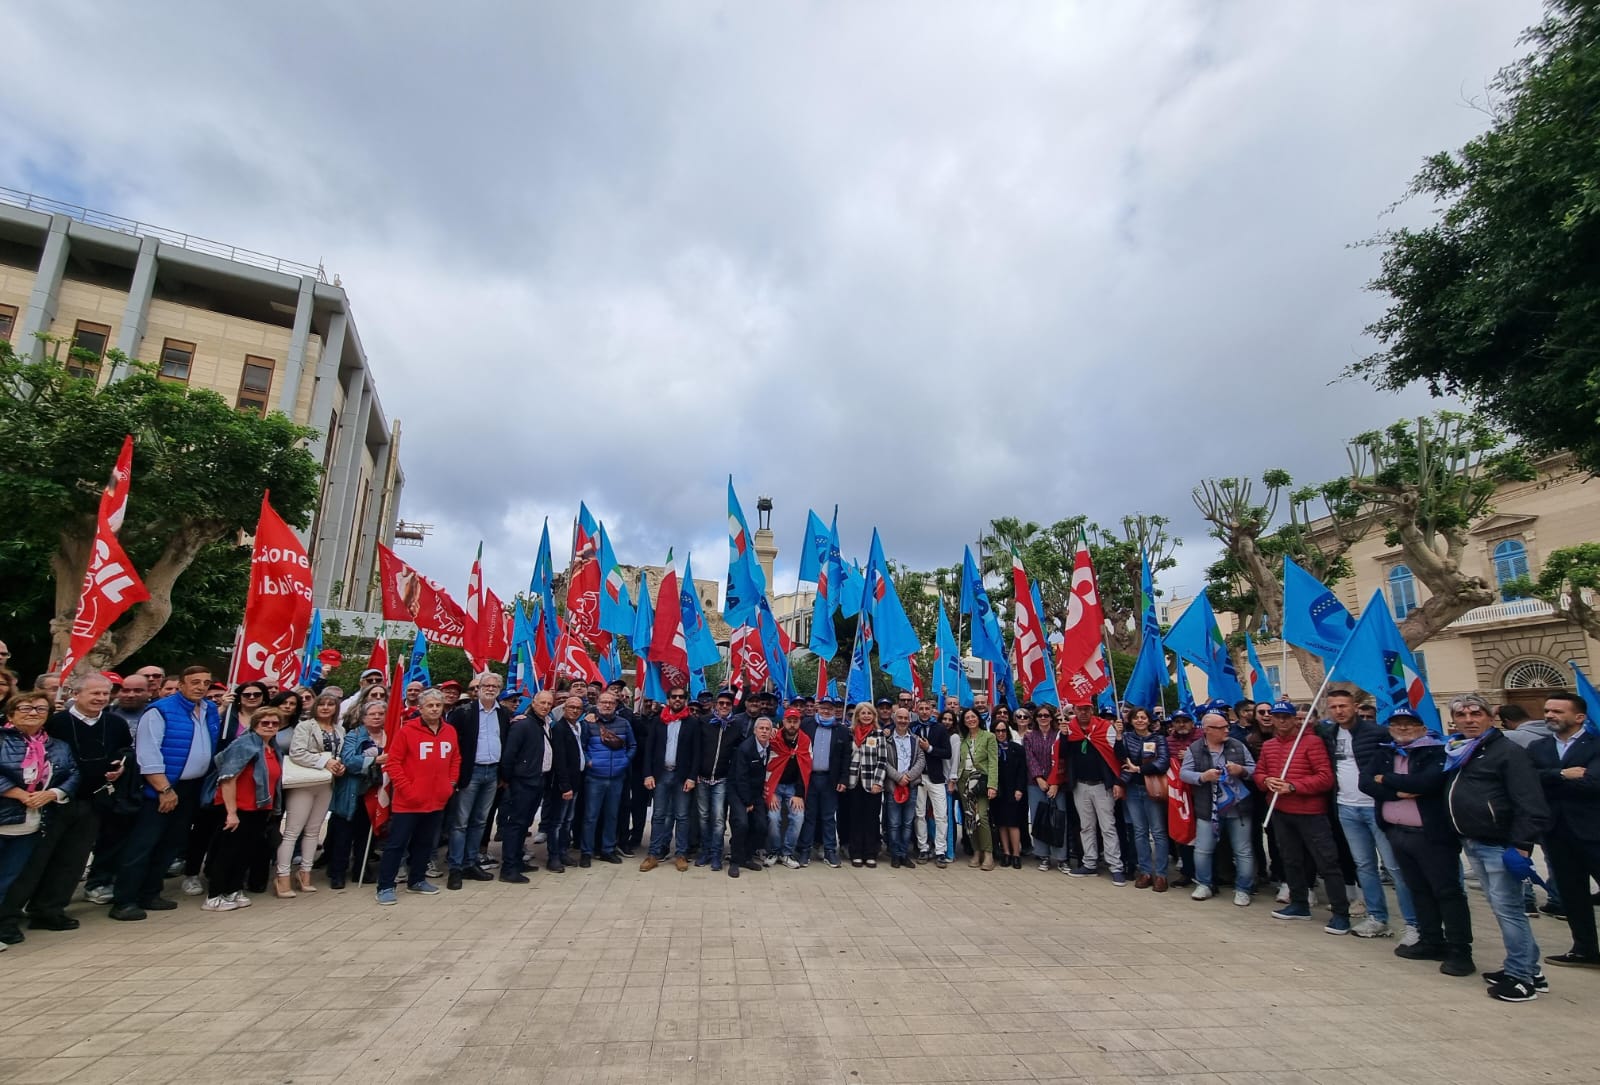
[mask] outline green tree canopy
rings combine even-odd
[[[1441,214],[1431,227],[1388,231],[1376,240],[1384,246],[1380,275],[1369,285],[1391,299],[1387,312],[1368,329],[1384,347],[1352,368],[1382,388],[1397,389],[1420,379],[1435,393],[1463,394],[1537,453],[1570,449],[1589,472],[1600,472],[1600,5],[1593,0],[1549,0],[1547,18],[1524,35],[1531,55],[1500,72],[1491,85],[1491,129],[1456,151],[1431,156],[1412,182],[1407,196],[1430,198]]]

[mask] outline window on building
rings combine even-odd
[[[265,414],[273,377],[275,363],[272,359],[246,355],[237,402],[238,409],[259,415]]]
[[[1402,619],[1418,607],[1415,579],[1409,567],[1397,564],[1389,573],[1388,577],[1390,601],[1396,620]]]
[[[1568,676],[1559,668],[1553,664],[1544,660],[1527,660],[1516,664],[1509,668],[1502,683],[1502,689],[1558,689],[1565,688]]]
[[[1506,592],[1505,586],[1508,582],[1527,576],[1529,572],[1526,548],[1522,541],[1514,539],[1507,539],[1496,544],[1492,553],[1497,584],[1500,588],[1502,600],[1507,602],[1524,597]]]
[[[11,305],[0,305],[0,340],[8,342],[12,341],[18,311],[16,307]]]
[[[1266,677],[1268,682],[1275,694],[1278,694],[1283,688],[1281,682],[1280,667],[1277,665],[1265,665]]]
[[[164,339],[161,353],[159,374],[162,378],[181,383],[187,383],[190,378],[196,344],[170,339]]]
[[[109,341],[110,326],[84,321],[77,321],[66,365],[68,372],[77,377],[98,379],[103,358]]]

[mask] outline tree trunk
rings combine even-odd
[[[1399,624],[1402,636],[1408,648],[1415,648],[1443,630],[1456,619],[1475,608],[1492,604],[1496,599],[1496,592],[1482,577],[1465,575],[1460,569],[1460,560],[1466,548],[1467,539],[1463,531],[1447,531],[1445,552],[1440,554],[1432,539],[1412,522],[1401,522],[1398,534],[1409,568],[1431,593],[1430,597]]]

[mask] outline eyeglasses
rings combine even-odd
[[[241,699],[249,698],[254,699],[260,699],[264,697],[263,692],[252,690],[247,690],[240,694]]]
[[[49,713],[49,707],[44,705],[31,704],[20,706],[14,711],[14,715],[31,714],[43,715]]]
[[[261,720],[256,722],[255,727],[268,727],[277,728],[281,726],[281,721],[273,718]]]

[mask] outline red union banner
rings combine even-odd
[[[1057,684],[1061,696],[1073,704],[1091,703],[1094,696],[1109,685],[1103,649],[1103,626],[1105,618],[1085,533],[1080,530],[1074,558],[1071,591],[1063,624],[1063,640],[1060,653]]]
[[[252,551],[250,587],[246,605],[244,627],[232,677],[233,682],[263,681],[287,687],[296,683],[300,671],[300,651],[304,644],[313,609],[312,574],[306,551],[294,533],[269,504],[269,494],[264,494]]]
[[[384,621],[414,622],[431,643],[464,649],[467,619],[463,610],[438,583],[423,576],[400,559],[388,548],[379,542],[377,548],[379,557]]]
[[[127,435],[109,481],[101,496],[97,528],[70,633],[69,647],[59,673],[64,681],[110,626],[133,605],[150,599],[148,591],[120,545],[117,535],[123,522],[131,479],[132,435]]]

